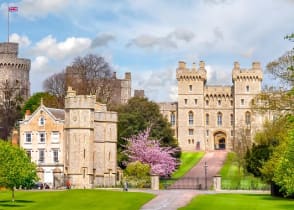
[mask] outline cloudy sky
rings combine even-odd
[[[198,65],[200,60],[205,61],[208,72],[208,84],[231,85],[231,72],[234,61],[239,61],[242,68],[250,68],[252,61],[260,61],[263,67],[269,62],[293,47],[293,43],[282,39],[286,35],[294,32],[294,0],[149,0],[32,0],[4,1],[0,0],[0,42],[7,41],[7,4],[18,7],[18,12],[10,13],[10,41],[20,42],[20,57],[31,58],[32,64],[30,77],[32,93],[42,90],[42,81],[54,73],[59,72],[72,62],[74,57],[94,53],[105,57],[119,77],[123,77],[126,71],[132,72],[133,89],[144,89],[147,97],[155,101],[176,101],[177,83],[174,73],[179,60],[184,60],[190,67],[194,61]],[[266,78],[265,83],[271,83]]]

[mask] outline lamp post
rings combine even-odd
[[[208,166],[206,161],[204,165],[205,179],[205,190],[207,190],[207,170]]]

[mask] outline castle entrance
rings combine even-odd
[[[226,136],[225,132],[221,131],[218,131],[214,133],[214,146],[215,150],[225,150],[226,148]]]

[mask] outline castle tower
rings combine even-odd
[[[178,82],[178,134],[179,146],[184,150],[198,150],[203,149],[204,141],[204,108],[204,88],[206,81],[207,73],[205,68],[205,64],[202,60],[199,65],[198,71],[194,63],[191,69],[187,69],[185,62],[180,61],[178,66],[176,75]]]
[[[255,113],[252,113],[250,106],[251,100],[257,95],[261,92],[261,84],[263,77],[261,66],[259,62],[252,62],[252,69],[241,69],[239,63],[235,61],[234,66],[232,73],[233,89],[234,101],[234,128],[235,132],[234,137],[234,141],[237,141],[236,137],[241,135],[240,132],[244,132],[246,136],[251,138],[256,129],[262,125],[262,117]]]
[[[3,90],[5,87],[16,88],[18,89],[18,94],[20,94],[25,101],[30,95],[30,88],[29,75],[30,67],[31,63],[29,59],[18,58],[18,43],[14,43],[8,42],[10,43],[0,43],[0,76],[1,74],[0,81],[0,102],[5,99],[4,97]]]
[[[92,188],[94,183],[93,143],[94,129],[94,112],[96,100],[96,97],[91,95],[76,95],[76,92],[69,87],[67,94],[65,98],[65,125],[64,129],[65,149],[65,176],[69,179],[71,184],[73,188]]]

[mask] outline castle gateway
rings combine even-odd
[[[185,62],[180,61],[178,66],[176,75],[178,83],[178,103],[160,103],[159,105],[162,113],[169,119],[180,147],[184,150],[231,150],[236,144],[240,144],[241,138],[245,138],[251,141],[251,137],[253,136],[257,129],[261,127],[263,121],[262,116],[252,112],[250,108],[250,102],[255,96],[261,92],[262,72],[261,67],[259,62],[253,62],[251,69],[241,69],[239,63],[235,61],[232,73],[233,86],[211,86],[207,85],[207,72],[205,68],[205,63],[201,61],[198,68],[193,64],[191,69],[187,68]]]

